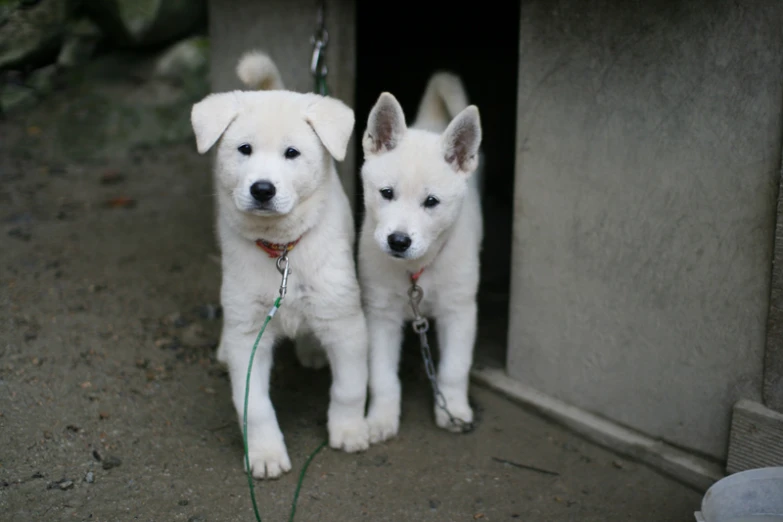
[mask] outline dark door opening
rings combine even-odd
[[[356,106],[357,166],[362,164],[361,138],[370,109],[381,92],[390,91],[399,100],[409,122],[413,119],[427,81],[434,70],[448,70],[462,77],[470,102],[478,106],[481,114],[483,133],[482,147],[485,155],[484,188],[482,203],[484,222],[484,238],[481,259],[481,281],[479,295],[479,330],[475,363],[505,366],[508,323],[508,310],[515,155],[516,110],[520,6],[519,2],[500,3],[477,9],[461,8],[460,4],[401,0],[380,8],[373,3],[357,2],[357,87]],[[363,199],[360,179],[357,183],[357,226],[361,221]]]

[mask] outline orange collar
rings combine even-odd
[[[419,271],[415,273],[411,273],[410,278],[412,283],[416,283],[422,274],[425,268],[426,267],[422,267]]]
[[[256,240],[256,245],[262,250],[268,254],[270,258],[278,258],[285,252],[291,251],[301,239],[301,237],[290,243],[272,243],[262,239]]]

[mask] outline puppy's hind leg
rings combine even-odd
[[[366,402],[368,375],[367,360],[367,330],[364,315],[359,311],[347,317],[319,322],[313,325],[313,330],[321,341],[327,352],[332,374],[328,420],[329,443],[331,447],[349,452],[363,451],[369,447],[369,434],[364,414]]]
[[[274,334],[267,329],[258,345],[253,364],[249,385],[247,420],[248,453],[251,470],[255,478],[276,478],[291,469],[291,464],[269,395],[269,380],[273,357]],[[258,332],[246,333],[237,328],[229,328],[223,332],[222,352],[229,370],[233,402],[238,414],[240,429],[242,429],[247,375],[250,354]]]
[[[320,344],[317,338],[310,332],[298,334],[295,340],[295,349],[298,360],[303,367],[318,370],[327,366],[328,362],[327,356],[325,350]]]

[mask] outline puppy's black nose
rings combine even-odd
[[[392,251],[400,253],[405,252],[409,248],[411,244],[411,240],[409,236],[405,234],[397,232],[394,232],[387,237],[387,241]]]
[[[276,193],[276,188],[270,181],[259,181],[252,184],[250,188],[250,193],[255,200],[259,202],[266,202],[272,199]]]

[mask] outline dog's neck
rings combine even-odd
[[[218,206],[218,219],[224,223],[232,231],[247,241],[254,243],[259,240],[271,243],[285,244],[297,241],[308,231],[316,225],[326,203],[329,191],[319,190],[306,199],[299,201],[295,208],[288,214],[281,216],[259,216],[236,211],[232,198],[228,194],[221,191],[218,195],[221,200]]]

